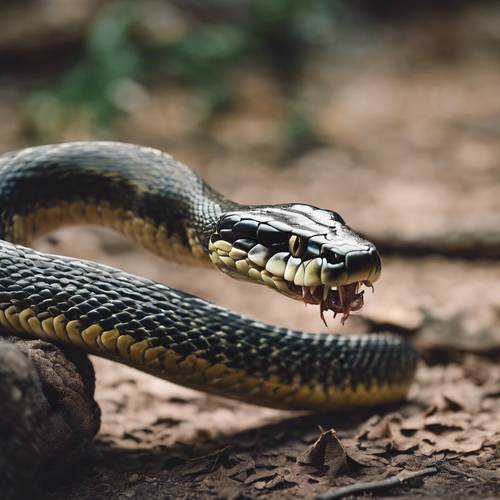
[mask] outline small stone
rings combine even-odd
[[[137,482],[140,478],[140,477],[137,473],[133,473],[128,479],[128,482],[131,483]]]

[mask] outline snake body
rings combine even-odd
[[[416,363],[416,355],[405,339],[385,333],[350,336],[304,333],[255,321],[181,291],[98,263],[38,252],[26,246],[35,237],[67,224],[97,224],[113,228],[166,259],[213,265],[229,275],[267,285],[291,297],[320,305],[322,314],[329,309],[346,315],[362,306],[359,283],[371,284],[380,274],[380,260],[373,245],[353,233],[336,213],[306,205],[244,206],[224,198],[187,167],[160,151],[134,145],[106,142],[88,142],[34,147],[0,155],[0,332],[76,346],[89,353],[111,359],[192,388],[261,405],[290,409],[327,410],[395,401],[404,397],[411,383]]]

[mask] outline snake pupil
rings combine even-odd
[[[303,244],[302,239],[298,236],[293,234],[290,238],[289,243],[289,248],[290,252],[293,257],[298,257],[301,255],[302,251]]]

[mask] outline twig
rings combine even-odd
[[[460,470],[460,469],[444,462],[443,461],[440,465],[441,468],[453,474],[461,476],[466,478],[476,480],[477,482],[478,478],[477,475],[469,474],[468,472]]]
[[[418,477],[434,474],[438,471],[436,467],[430,467],[414,472],[403,471],[395,476],[383,480],[363,483],[359,483],[344,487],[336,488],[317,496],[315,500],[327,500],[339,498],[359,492],[375,490],[376,489],[380,489],[392,486],[402,485],[406,481]]]

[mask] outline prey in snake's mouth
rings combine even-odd
[[[352,312],[360,310],[364,304],[364,290],[360,290],[360,286],[364,285],[373,289],[373,284],[366,280],[361,282],[360,281],[346,285],[340,285],[337,287],[332,287],[325,285],[306,287],[305,286],[299,287],[293,284],[289,285],[290,289],[298,295],[300,294],[305,304],[314,304],[320,306],[320,316],[325,325],[328,326],[325,318],[324,313],[329,310],[333,311],[334,318],[341,313],[341,322],[343,325]]]
[[[210,237],[208,247],[211,260],[219,269],[233,277],[267,285],[285,295],[308,304],[319,304],[321,317],[326,324],[324,313],[331,310],[335,316],[340,313],[342,324],[352,312],[361,309],[363,305],[364,286],[373,288],[372,283],[379,277],[381,270],[380,258],[375,246],[352,231],[337,213],[307,205],[295,204],[263,207],[252,206],[222,215],[215,231]]]

